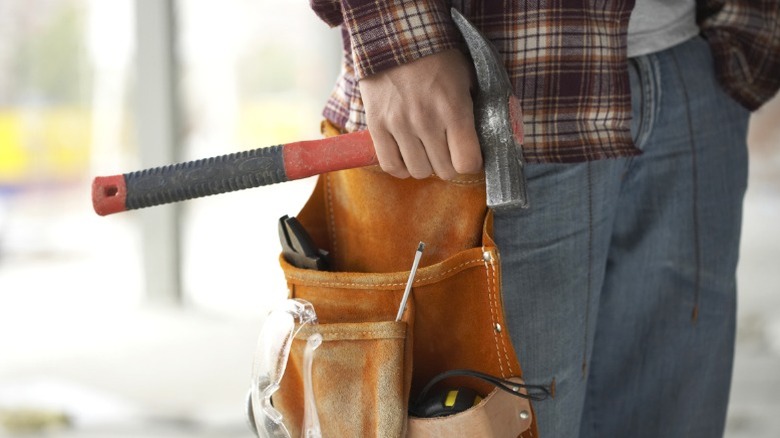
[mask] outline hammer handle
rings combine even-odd
[[[354,133],[317,140],[290,143],[164,166],[124,174],[94,178],[92,186],[93,206],[97,214],[102,216],[123,211],[142,208],[288,181],[333,171],[373,165],[378,163],[371,138],[367,130]]]

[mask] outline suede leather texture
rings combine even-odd
[[[481,246],[482,229],[486,212],[484,176],[466,176],[449,183],[434,177],[422,180],[408,179],[400,180],[385,173],[377,166],[323,174],[315,191],[320,195],[297,216],[316,242],[331,253],[331,268],[336,271],[375,273],[408,271],[418,242],[423,241],[427,244],[421,263],[427,265],[437,263],[460,251]]]
[[[445,417],[427,418],[410,418],[408,425],[408,438],[473,437],[515,437],[520,431],[529,430],[533,420],[530,416],[530,402],[526,399],[520,398],[500,389],[496,388],[491,393],[472,408],[462,412]],[[513,377],[512,381],[520,384],[524,383],[521,379]],[[526,393],[524,389],[520,391]]]
[[[318,329],[324,336],[323,344],[316,350],[313,365],[314,389],[323,437],[406,437],[408,400],[415,398],[424,385],[437,374],[454,369],[472,369],[504,378],[523,376],[506,328],[501,295],[499,254],[492,237],[492,216],[486,207],[484,176],[469,176],[450,182],[433,177],[421,180],[395,178],[373,167],[322,174],[309,200],[297,217],[318,246],[330,252],[330,271],[301,270],[280,258],[291,296],[312,302],[319,320],[319,327],[305,327],[294,340],[287,371],[273,400],[293,436],[299,436],[303,419],[303,350],[307,333]],[[394,322],[417,246],[422,240],[426,245],[402,322]],[[449,379],[446,384],[470,386],[486,397],[495,387],[470,379]],[[535,421],[520,437],[537,437]]]
[[[274,406],[282,412],[292,436],[301,436],[300,432],[303,416],[303,353],[308,336],[318,331],[323,337],[323,342],[315,351],[312,372],[313,386],[323,437],[402,437],[406,427],[405,417],[399,414],[405,410],[403,394],[405,376],[401,371],[405,369],[405,348],[407,324],[403,322],[387,321],[370,323],[347,323],[307,325],[295,336],[285,376],[284,389],[273,396]]]

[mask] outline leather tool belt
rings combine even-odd
[[[455,436],[538,437],[529,400],[507,394],[487,383],[457,376],[450,384],[474,388],[484,399],[466,411],[445,417],[417,418],[408,416],[408,404],[432,378],[448,370],[469,369],[522,383],[522,372],[505,325],[501,291],[500,257],[492,236],[492,215],[486,207],[484,176],[465,176],[456,181],[397,179],[375,167],[342,171],[321,175],[308,202],[297,216],[318,247],[329,251],[329,271],[296,268],[280,257],[291,298],[300,298],[313,303],[320,324],[304,326],[293,342],[287,370],[272,403],[283,414],[292,436],[300,436],[303,413],[303,352],[306,340],[316,329],[324,337],[314,359],[313,384],[323,437],[428,437]],[[414,281],[412,293],[402,320],[395,322],[415,250],[421,240],[427,245]],[[338,133],[327,122],[322,129],[327,136]]]

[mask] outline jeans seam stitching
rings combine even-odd
[[[588,205],[588,244],[587,253],[588,263],[587,286],[585,322],[582,363],[582,373],[583,379],[587,374],[587,357],[591,307],[592,287],[593,255],[593,198],[592,194],[593,190],[591,162],[588,162],[586,167],[587,171]]]
[[[699,225],[698,184],[698,175],[696,146],[693,131],[693,123],[691,119],[691,110],[689,97],[679,65],[676,54],[672,52],[671,58],[675,68],[675,72],[682,87],[682,94],[685,104],[686,118],[688,133],[691,157],[692,201],[691,205],[692,211],[694,263],[695,268],[694,279],[694,306],[691,316],[692,322],[696,322],[698,318],[700,299],[701,277],[701,263]]]

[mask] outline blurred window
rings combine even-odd
[[[183,108],[184,159],[195,159],[294,141],[318,138],[322,109],[339,71],[341,47],[338,29],[330,29],[315,16],[306,1],[272,0],[228,0],[217,2],[178,0],[178,40]],[[183,242],[183,287],[187,299],[204,308],[251,315],[268,306],[269,300],[284,298],[287,288],[278,265],[279,246],[276,222],[281,215],[296,215],[311,191],[313,180],[264,187],[186,202]]]

